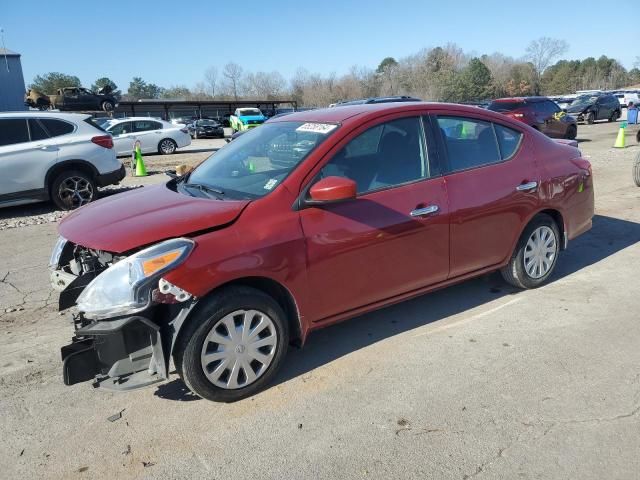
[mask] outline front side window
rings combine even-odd
[[[338,129],[339,125],[310,122],[275,122],[247,132],[212,155],[193,171],[187,182],[180,184],[190,193],[194,193],[198,184],[222,192],[223,198],[256,198],[264,196],[273,190],[316,148]]]
[[[63,135],[71,133],[75,130],[75,126],[73,124],[63,121],[55,119],[40,119],[40,121],[44,126],[50,135],[50,136],[54,137]]]
[[[121,135],[129,133],[132,133],[132,122],[123,122],[108,128],[109,133],[110,133],[114,136]]]
[[[372,127],[353,139],[338,152],[321,171],[321,177],[336,176],[348,178],[356,182],[358,194],[402,184],[430,177],[421,119],[417,117],[409,117],[391,121]]]
[[[24,119],[0,119],[0,146],[29,142],[29,135],[27,127],[27,121]]]
[[[449,162],[450,171],[454,172],[496,163],[502,160],[499,152],[497,139],[491,122],[467,118],[438,116],[437,121],[445,146]]]
[[[148,131],[152,130],[161,129],[162,127],[163,126],[159,123],[154,121],[138,121],[134,122],[134,128],[136,132]]]

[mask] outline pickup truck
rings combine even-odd
[[[257,108],[239,108],[235,110],[234,114],[230,116],[229,120],[231,128],[234,132],[245,131],[258,126],[265,122],[267,119],[261,111]]]
[[[97,93],[82,87],[65,87],[57,90],[57,94],[47,96],[30,89],[25,98],[25,104],[31,107],[42,109],[46,108],[57,109],[61,111],[74,111],[95,110],[112,111],[117,105],[117,99],[111,95],[111,91],[108,87],[100,89]]]

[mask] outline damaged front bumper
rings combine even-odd
[[[193,304],[191,303],[179,309],[176,315],[167,322],[152,320],[142,315],[135,315],[118,318],[95,321],[90,321],[76,317],[75,324],[76,330],[71,343],[61,348],[64,384],[70,385],[93,380],[93,386],[112,390],[125,391],[144,387],[168,379],[169,358],[174,345],[176,335]]]

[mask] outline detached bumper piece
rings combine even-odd
[[[161,340],[160,327],[148,319],[140,316],[133,316],[120,319],[97,321],[78,329],[72,343],[61,349],[63,364],[64,384],[70,385],[95,379],[93,386],[111,390],[124,391],[143,387],[168,379],[167,366]]]

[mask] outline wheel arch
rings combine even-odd
[[[538,216],[542,214],[545,214],[553,219],[562,237],[561,241],[560,250],[566,250],[568,239],[566,226],[564,217],[561,211],[555,208],[550,207],[548,208],[544,208],[537,211],[532,214],[523,225],[516,239],[516,243],[511,250],[515,249],[524,231],[531,222]]]
[[[88,161],[80,159],[74,159],[72,160],[65,160],[52,165],[45,175],[45,185],[44,185],[46,194],[49,196],[51,185],[58,174],[59,174],[66,170],[75,169],[88,173],[94,182],[99,173],[96,167]]]
[[[306,336],[302,328],[301,319],[298,307],[293,296],[287,287],[272,278],[259,276],[252,276],[235,279],[217,286],[206,294],[206,297],[217,294],[223,290],[233,287],[241,286],[253,288],[262,292],[274,299],[284,311],[287,318],[287,322],[289,327],[290,343],[300,347],[303,344]],[[195,311],[197,311],[197,304],[180,327],[174,342],[175,345],[180,341],[185,328],[186,323],[191,320]]]

